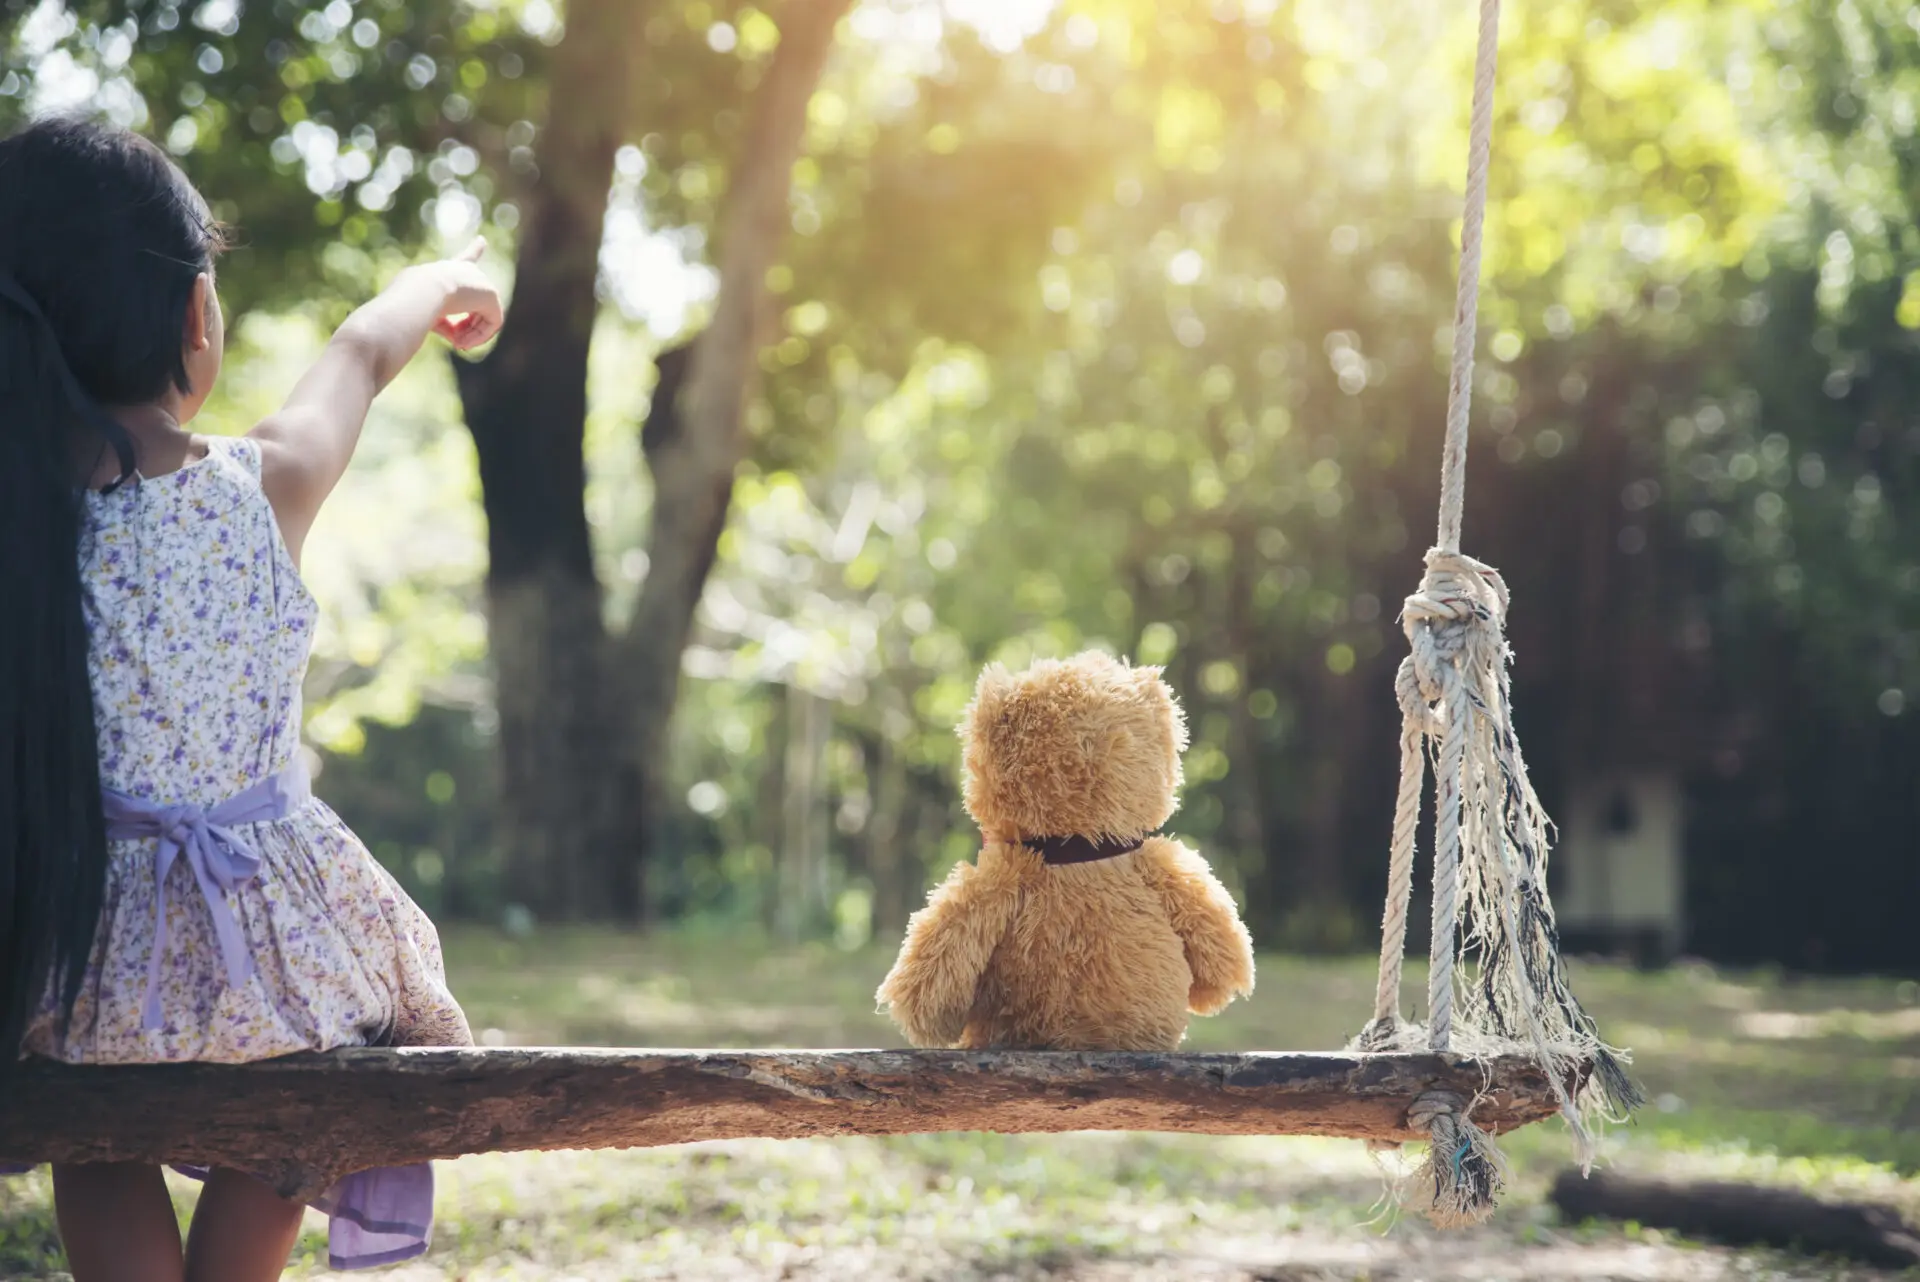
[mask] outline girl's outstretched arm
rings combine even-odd
[[[350,460],[372,401],[417,353],[429,333],[438,333],[462,351],[478,346],[497,333],[505,314],[498,292],[477,265],[485,243],[478,239],[457,258],[407,268],[378,296],[354,312],[338,330],[315,365],[299,380],[284,406],[250,433],[261,446],[263,486],[289,550],[297,560],[307,531]]]

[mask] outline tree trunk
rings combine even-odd
[[[1593,409],[1578,463],[1580,476],[1575,495],[1577,530],[1572,557],[1574,578],[1568,638],[1569,705],[1565,725],[1560,775],[1566,781],[1592,777],[1624,763],[1613,760],[1611,725],[1619,720],[1620,692],[1631,684],[1616,680],[1619,670],[1614,661],[1626,631],[1619,613],[1624,604],[1614,578],[1617,549],[1618,512],[1629,460],[1627,433],[1620,421],[1617,383],[1609,378]],[[1652,745],[1637,739],[1632,741],[1636,756]]]
[[[836,26],[851,0],[790,0],[783,14],[780,43],[757,90],[741,153],[734,164],[718,240],[720,284],[713,317],[686,354],[684,368],[655,392],[663,413],[650,416],[642,444],[654,481],[647,574],[629,626],[618,643],[617,673],[631,726],[631,783],[624,790],[626,811],[621,829],[629,842],[617,855],[635,866],[653,848],[669,793],[669,724],[676,703],[683,650],[728,516],[736,470],[747,449],[743,415],[758,374],[759,324],[766,306],[765,276],[775,263],[787,226],[792,167],[799,156],[807,109],[833,43]]]
[[[778,871],[784,830],[782,825],[788,760],[788,742],[793,733],[792,705],[784,686],[769,687],[770,714],[759,754],[760,772],[755,792],[754,841],[767,855],[767,875],[761,878],[762,884],[776,887],[762,904],[761,923],[770,934],[779,930],[777,917],[781,908],[775,875]]]
[[[606,711],[601,599],[584,508],[584,435],[588,352],[597,308],[596,287],[602,223],[622,126],[633,29],[644,8],[621,0],[574,0],[554,62],[539,179],[523,192],[524,230],[518,249],[513,304],[494,351],[482,362],[456,361],[457,383],[478,456],[489,530],[491,637],[500,719],[500,828],[509,894],[544,917],[629,915],[637,904],[601,881],[595,860],[611,839],[618,727]]]
[[[1345,811],[1360,733],[1356,700],[1363,677],[1356,671],[1335,675],[1322,667],[1311,679],[1319,683],[1318,714],[1309,772],[1312,781],[1306,816],[1306,838],[1296,870],[1297,900],[1288,908],[1288,946],[1317,952],[1340,951],[1352,947],[1355,923],[1345,889],[1347,857]]]
[[[1233,531],[1235,546],[1229,576],[1225,606],[1227,618],[1226,652],[1239,671],[1242,685],[1228,704],[1231,721],[1230,793],[1234,812],[1225,828],[1238,848],[1236,861],[1246,877],[1256,876],[1270,866],[1265,808],[1268,789],[1262,786],[1259,727],[1251,709],[1252,685],[1256,668],[1256,624],[1253,618],[1254,571],[1259,559],[1250,528],[1237,523]]]
[[[964,814],[956,815],[948,794],[924,789],[913,789],[908,824],[908,845],[902,848],[903,864],[901,878],[908,905],[908,916],[926,905],[930,886],[945,876],[944,839],[958,823],[966,825],[972,838],[962,858],[976,859],[979,849],[979,834],[972,830],[972,819]]]
[[[822,816],[823,766],[832,713],[827,700],[795,683],[785,688],[790,712],[781,814],[781,838],[777,854],[778,909],[775,924],[782,941],[797,943],[824,916],[825,850]]]
[[[1557,1209],[1571,1221],[1607,1217],[1740,1246],[1760,1244],[1817,1255],[1838,1254],[1900,1270],[1920,1265],[1920,1232],[1905,1224],[1893,1208],[1866,1204],[1830,1203],[1792,1190],[1727,1183],[1682,1184],[1599,1172],[1587,1177],[1570,1169],[1556,1178],[1550,1196]]]
[[[910,838],[906,822],[911,786],[905,756],[887,734],[887,716],[883,714],[881,731],[876,737],[873,809],[868,828],[869,871],[873,881],[873,932],[876,938],[889,939],[901,934],[913,909],[912,898],[919,887],[909,881],[908,854],[903,845]],[[883,708],[895,698],[890,686],[881,688]]]

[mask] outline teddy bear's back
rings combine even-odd
[[[991,957],[960,1043],[965,1048],[1176,1049],[1186,1034],[1191,977],[1181,940],[1169,923],[1165,900],[1148,880],[1145,851],[1089,863],[1044,866],[1036,855],[1022,872],[1020,904],[1011,927]]]

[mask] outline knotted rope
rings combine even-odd
[[[1397,795],[1381,964],[1374,1016],[1376,1026],[1396,1025],[1417,829],[1429,741],[1437,750],[1436,846],[1429,987],[1429,1047],[1438,1053],[1451,1050],[1454,959],[1459,903],[1463,824],[1485,819],[1481,813],[1464,814],[1462,779],[1487,778],[1489,751],[1472,713],[1492,705],[1502,727],[1506,726],[1506,650],[1502,633],[1508,597],[1499,573],[1461,553],[1434,548],[1426,555],[1427,570],[1419,591],[1407,599],[1401,619],[1412,651],[1396,673],[1396,694],[1402,714],[1401,786]],[[1537,849],[1545,849],[1545,818],[1535,802],[1526,816]],[[1516,743],[1507,733],[1512,752],[1511,772],[1532,797]],[[1491,686],[1500,693],[1490,702],[1484,692]]]
[[[1462,1026],[1473,1033],[1477,1050],[1519,1042],[1548,1070],[1584,1165],[1591,1161],[1590,1137],[1576,1102],[1589,1072],[1612,1107],[1623,1112],[1638,1103],[1637,1093],[1568,987],[1546,883],[1549,821],[1535,794],[1512,725],[1505,622],[1510,597],[1498,571],[1460,552],[1500,2],[1481,0],[1437,540],[1418,591],[1406,601],[1401,619],[1412,651],[1397,670],[1395,691],[1402,712],[1401,759],[1374,1016],[1357,1041],[1365,1050],[1414,1049],[1420,1030],[1401,1022],[1399,1002],[1416,835],[1429,755],[1434,759],[1436,782],[1435,853],[1427,1049],[1444,1054],[1453,1049],[1457,992]],[[1430,1216],[1445,1227],[1485,1218],[1501,1185],[1499,1152],[1469,1119],[1470,1106],[1451,1096],[1428,1096],[1409,1115],[1409,1128],[1429,1135]],[[1464,944],[1478,963],[1472,981],[1461,982],[1459,921],[1463,907],[1470,923]]]
[[[1407,1114],[1410,1127],[1429,1136],[1428,1156],[1414,1178],[1431,1189],[1426,1214],[1440,1228],[1464,1227],[1484,1220],[1504,1187],[1507,1173],[1504,1159],[1490,1138],[1469,1120],[1470,1105],[1449,1092],[1430,1092],[1418,1098]]]

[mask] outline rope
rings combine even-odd
[[[1617,1112],[1638,1104],[1638,1091],[1569,990],[1546,884],[1549,822],[1533,790],[1512,724],[1506,639],[1507,587],[1496,570],[1460,552],[1499,20],[1499,0],[1481,0],[1437,542],[1426,554],[1423,580],[1401,615],[1411,651],[1397,672],[1395,690],[1402,715],[1400,787],[1396,799],[1374,1016],[1358,1040],[1364,1050],[1404,1050],[1413,1047],[1416,1029],[1401,1023],[1399,1000],[1417,829],[1428,755],[1434,756],[1436,805],[1427,1049],[1439,1054],[1453,1049],[1456,1016],[1476,1049],[1523,1044],[1547,1072],[1576,1138],[1582,1165],[1590,1161],[1590,1140],[1575,1101],[1590,1078]],[[1467,1103],[1430,1101],[1409,1124],[1429,1135],[1434,1209],[1446,1223],[1465,1223],[1485,1212],[1499,1186],[1497,1150],[1471,1123]],[[1471,982],[1461,982],[1456,962],[1463,949],[1477,961]]]
[[[1484,688],[1490,676],[1504,683],[1505,645],[1501,633],[1507,601],[1505,586],[1495,571],[1461,554],[1436,548],[1428,553],[1421,589],[1404,604],[1403,623],[1413,653],[1408,658],[1416,707],[1410,709],[1402,687],[1403,739],[1410,733],[1438,738],[1435,852],[1429,983],[1429,1048],[1439,1054],[1450,1050],[1464,824],[1475,820],[1479,836],[1489,828],[1481,807],[1466,807],[1464,784],[1489,777],[1487,753],[1476,750],[1468,770],[1469,740],[1480,750],[1483,736],[1475,734],[1472,703],[1487,704],[1484,694],[1476,699],[1470,685]],[[1411,832],[1405,859],[1412,862]]]
[[[1473,368],[1477,336],[1477,312],[1492,133],[1492,111],[1497,65],[1499,0],[1481,0],[1461,246],[1461,258],[1457,284],[1451,372],[1437,545],[1447,552],[1459,551],[1464,508],[1464,491]]]
[[[1467,759],[1467,695],[1458,657],[1468,646],[1456,633],[1468,623],[1459,606],[1485,620],[1488,584],[1474,581],[1480,572],[1501,580],[1478,562],[1459,556],[1459,535],[1467,507],[1467,424],[1473,410],[1473,356],[1480,326],[1480,239],[1486,227],[1486,175],[1494,154],[1494,74],[1500,63],[1500,0],[1480,0],[1480,41],[1473,60],[1473,120],[1467,132],[1467,205],[1459,226],[1459,281],[1453,293],[1453,372],[1446,397],[1446,444],[1440,458],[1440,533],[1419,592],[1406,604],[1407,640],[1413,647],[1413,671],[1426,702],[1444,707],[1434,818],[1434,899],[1427,985],[1428,1045],[1438,1053],[1453,1047],[1453,963],[1459,918],[1459,844],[1461,840],[1461,771]],[[1498,615],[1490,641],[1506,651],[1498,631],[1507,611],[1507,588],[1500,582]],[[1444,657],[1433,627],[1441,622],[1450,623]],[[1413,834],[1408,826],[1406,863],[1413,864]],[[1419,783],[1415,783],[1415,809],[1419,804]],[[1430,717],[1418,723],[1427,732]]]
[[[1482,1222],[1490,1216],[1508,1175],[1504,1160],[1490,1138],[1470,1121],[1470,1104],[1449,1092],[1430,1092],[1419,1097],[1408,1111],[1408,1127],[1429,1137],[1428,1157],[1414,1178],[1429,1190],[1424,1212],[1437,1228],[1461,1228]]]
[[[1461,778],[1466,706],[1456,675],[1450,686],[1425,623],[1453,617],[1453,609],[1434,576],[1436,555],[1458,554],[1464,514],[1464,492],[1486,200],[1491,147],[1493,94],[1496,80],[1499,0],[1481,0],[1446,428],[1437,547],[1428,557],[1428,576],[1402,616],[1413,651],[1396,675],[1396,692],[1402,712],[1401,781],[1396,803],[1374,1018],[1363,1038],[1363,1045],[1390,1040],[1397,1025],[1417,827],[1424,782],[1424,745],[1429,736],[1441,744],[1429,987],[1431,1049],[1445,1052],[1451,1041],[1452,973],[1456,948]],[[1430,708],[1438,702],[1444,709],[1444,722],[1435,720]]]
[[[1381,954],[1373,1020],[1368,1034],[1388,1037],[1399,1019],[1399,995],[1403,971],[1407,916],[1410,904],[1416,832],[1425,778],[1424,740],[1429,732],[1426,721],[1428,707],[1422,702],[1411,656],[1401,662],[1396,679],[1396,691],[1402,714],[1400,787],[1395,806],[1387,898],[1383,917]]]

